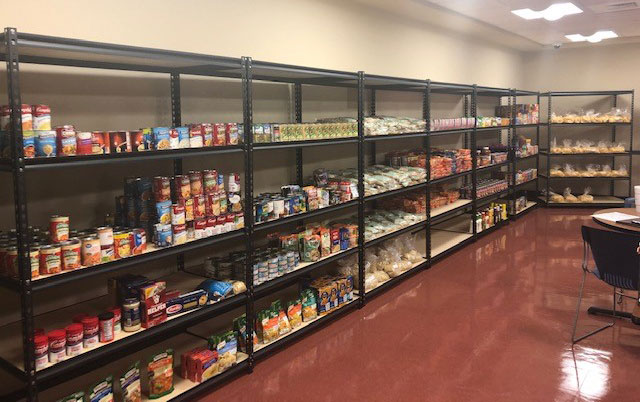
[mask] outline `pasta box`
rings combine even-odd
[[[180,294],[175,291],[168,292],[167,294],[166,311],[168,316],[170,316],[202,307],[208,303],[208,294],[205,290],[199,289],[188,293]]]

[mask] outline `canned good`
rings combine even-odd
[[[194,240],[195,238],[195,226],[193,221],[191,222],[187,222],[186,225],[187,237],[187,241]]]
[[[154,231],[155,237],[154,235],[156,245],[161,247],[170,246],[172,243],[172,230],[171,225],[159,223],[154,225]]]
[[[40,250],[40,246],[31,246],[29,254],[30,260],[31,278],[33,279],[39,277],[40,272],[39,271]]]
[[[189,173],[189,177],[191,189],[191,195],[194,196],[203,194],[203,177],[201,172],[197,171],[190,171]]]
[[[92,132],[78,132],[76,135],[76,153],[79,155],[89,155],[93,153],[92,148]]]
[[[213,146],[213,125],[210,123],[203,123],[202,125],[203,137],[204,146],[209,147]]]
[[[33,130],[51,130],[51,108],[47,105],[32,105],[32,124]]]
[[[185,148],[189,148],[190,146],[190,140],[189,129],[190,128],[182,126],[184,127],[176,127],[175,130],[177,131],[178,137],[178,148],[184,149]]]
[[[217,191],[217,171],[215,170],[204,170],[203,173],[203,181],[204,191],[205,193],[209,193]]]
[[[193,238],[198,239],[206,237],[207,219],[201,218],[194,221],[194,226],[195,234]]]
[[[156,209],[157,219],[159,223],[165,224],[169,224],[171,221],[171,202],[167,200],[168,201],[164,201],[156,203]]]
[[[109,145],[110,153],[120,153],[131,152],[131,144],[130,135],[128,131],[109,131]]]
[[[112,246],[114,242],[113,233],[113,229],[108,226],[104,226],[106,227],[101,227],[97,228],[97,233],[100,240],[100,246]]]
[[[170,180],[168,177],[162,176],[157,176],[153,178],[152,186],[153,190],[154,198],[156,202],[167,201],[171,199],[171,195]]]
[[[215,233],[215,229],[217,225],[217,217],[208,217],[207,219],[206,217],[207,224],[206,228],[205,237],[209,237],[214,235]]]
[[[35,144],[36,156],[41,157],[53,157],[57,156],[56,137],[56,131],[35,131]]]
[[[44,275],[51,274],[55,274],[61,272],[62,268],[61,255],[61,247],[58,245],[47,245],[40,248],[40,274]]]
[[[83,348],[83,328],[82,324],[78,323],[72,323],[65,328],[66,336],[66,356],[74,356],[79,355]]]
[[[58,243],[69,239],[69,217],[65,216],[53,215],[50,219],[49,229],[51,242]]]
[[[48,333],[47,334],[49,345],[49,363],[56,363],[61,361],[65,358],[66,354],[66,334],[65,330],[59,329],[57,330],[53,330]]]
[[[153,149],[153,136],[152,129],[150,128],[142,128],[141,130],[143,139],[144,149],[145,150],[149,150]]]
[[[170,149],[170,133],[169,128],[165,127],[152,127],[152,132],[153,148],[156,150],[165,150]]]
[[[179,147],[179,136],[178,132],[175,128],[171,128],[169,131],[169,139],[170,149],[178,149]]]
[[[62,270],[71,270],[75,269],[80,268],[81,264],[81,242],[75,238],[61,243]]]
[[[108,309],[109,312],[113,313],[114,317],[113,319],[114,327],[114,335],[116,335],[121,332],[121,308],[117,306],[115,306]]]
[[[98,344],[99,336],[99,321],[98,317],[94,316],[86,316],[81,319],[81,323],[83,326],[83,348],[92,348]]]
[[[34,131],[23,131],[23,152],[25,158],[34,158],[36,155],[35,139],[35,135]],[[8,145],[6,149],[8,153],[5,157],[10,158],[10,148]],[[7,142],[10,140],[7,138]]]
[[[102,246],[101,244],[100,248],[101,252],[101,262],[109,262],[114,260],[115,256],[115,252],[114,247],[113,245],[109,246]]]
[[[214,228],[214,235],[225,233],[225,227],[227,220],[225,215],[221,215],[216,218],[216,225]]]
[[[48,348],[48,339],[46,335],[34,335],[34,344],[35,352],[34,350],[35,366],[36,370],[40,370],[46,367],[49,361]]]
[[[185,175],[176,175],[173,179],[173,187],[176,199],[187,199],[191,197],[191,187],[190,180],[189,176]]]
[[[193,215],[195,219],[202,218],[206,216],[206,205],[205,196],[203,195],[197,195],[192,198],[193,202]]]
[[[146,249],[147,242],[146,235],[146,230],[138,228],[132,230],[130,236],[130,243],[132,250],[132,255],[138,255],[143,253]]]
[[[113,341],[115,336],[114,331],[114,314],[111,312],[106,312],[98,315],[99,321],[99,341],[102,343],[107,343]]]
[[[18,250],[17,246],[10,246],[6,248],[4,259],[4,265],[6,274],[11,277],[17,278],[19,277],[18,266]]]
[[[171,209],[171,224],[174,225],[184,225],[186,221],[185,218],[185,207],[179,204],[172,204]]]
[[[129,139],[131,146],[131,152],[142,152],[148,150],[147,145],[144,139],[143,130],[133,130],[129,132]]]
[[[213,146],[225,146],[226,144],[226,131],[225,124],[223,123],[217,123],[213,125]]]
[[[81,253],[82,261],[82,265],[87,266],[92,266],[100,263],[102,258],[101,253],[101,248],[100,241],[98,236],[89,236],[82,238],[82,248]]]
[[[237,123],[226,123],[225,128],[225,139],[226,145],[238,145],[239,142],[238,137],[238,130]]]
[[[128,231],[118,231],[113,233],[114,249],[114,258],[117,259],[129,257],[131,255],[130,232]]]
[[[33,123],[32,106],[27,104],[21,104],[21,111],[22,131],[29,131],[34,130]],[[9,113],[11,112],[11,108],[9,106]]]
[[[186,225],[183,224],[179,225],[172,226],[172,231],[173,235],[172,244],[174,245],[178,245],[186,243],[187,238]]]
[[[189,127],[190,147],[193,148],[200,148],[204,146],[204,136],[203,129],[201,124],[194,124]]]
[[[57,144],[57,152],[58,156],[72,156],[76,155],[77,151],[77,143],[76,132],[74,126],[70,125],[56,126],[55,128]]]
[[[219,193],[215,192],[213,193],[208,193],[206,196],[206,216],[216,216],[220,215],[220,198]]]
[[[110,154],[109,143],[109,137],[107,132],[98,131],[94,131],[91,133],[92,137],[92,154]]]
[[[192,198],[188,198],[183,201],[183,204],[185,208],[185,218],[186,222],[190,222],[194,220],[195,219],[194,212],[194,202]]]

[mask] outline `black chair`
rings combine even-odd
[[[622,290],[638,291],[638,287],[640,272],[640,257],[637,252],[640,241],[640,236],[625,233],[599,229],[587,226],[582,226],[583,247],[583,261],[582,266],[583,274],[573,326],[572,339],[573,344],[614,325],[613,322],[577,338],[575,336],[585,280],[588,272],[592,274],[601,280],[613,287],[613,310],[607,310],[593,307],[589,308],[589,313],[607,315],[616,318],[632,318],[630,313],[616,312],[616,296],[620,296],[619,304],[622,296],[628,297],[637,301],[635,297],[625,295]],[[588,266],[589,251],[591,251],[595,264],[594,270],[590,270]],[[618,293],[617,289],[622,289]]]

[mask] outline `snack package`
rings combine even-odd
[[[577,197],[571,194],[571,188],[567,187],[564,191],[563,193],[564,199],[565,202],[570,203],[574,203],[578,202],[578,201]]]
[[[302,299],[302,317],[304,322],[312,321],[312,320],[316,319],[318,315],[317,310],[317,304],[315,296],[313,292],[309,289],[304,289],[301,295]]]
[[[187,358],[193,372],[188,374],[195,379],[195,382],[201,382],[211,378],[219,372],[219,356],[217,352],[218,351],[207,349],[200,351],[195,355]]]
[[[227,296],[231,294],[233,290],[233,285],[227,282],[214,280],[215,279],[207,279],[200,284],[197,288],[207,291],[209,300],[216,302]]]
[[[292,328],[296,328],[302,324],[302,304],[300,299],[296,299],[288,302],[287,305],[287,315],[289,323]]]
[[[237,346],[236,337],[234,331],[228,331],[209,338],[209,349],[217,351],[218,369],[218,373],[220,373],[232,366],[236,364]]]
[[[577,197],[579,202],[584,203],[590,203],[594,201],[594,198],[591,194],[590,196],[591,189],[590,187],[586,187],[583,194]]]
[[[605,177],[609,177],[613,176],[613,173],[610,165],[606,164],[607,165],[603,165],[600,172],[601,176]]]
[[[552,165],[552,167],[550,169],[550,175],[553,176],[563,176],[565,175],[560,166],[558,165]]]
[[[96,383],[90,387],[86,395],[86,402],[114,402],[113,385],[113,376],[108,376],[103,380]]]
[[[147,365],[148,385],[148,394],[150,399],[156,399],[168,394],[174,390],[173,383],[173,349],[168,349],[160,353],[152,356]]]
[[[142,398],[140,376],[140,362],[136,361],[125,373],[120,376],[119,380],[123,401],[124,402],[141,402]]]
[[[564,147],[560,148],[561,153],[566,153],[568,154],[573,153],[572,142],[570,139],[564,139],[563,142],[563,146]]]
[[[366,273],[364,283],[365,287],[365,291],[369,291],[373,289],[377,286],[380,281],[378,279],[376,274],[379,272],[384,272],[382,271],[377,271],[374,273]],[[387,277],[388,279],[388,274]]]
[[[80,391],[67,396],[61,399],[59,399],[55,402],[84,402],[85,393],[81,391]]]
[[[260,317],[261,326],[262,330],[262,342],[266,344],[276,340],[279,336],[278,317],[278,313],[270,309],[262,310]]]

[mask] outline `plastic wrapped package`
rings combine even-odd
[[[585,203],[590,203],[594,201],[594,197],[590,194],[591,190],[591,188],[590,187],[586,187],[583,194],[577,197],[578,201],[578,202]]]
[[[600,176],[606,177],[610,177],[613,176],[613,173],[610,165],[606,164],[604,165],[602,165],[602,167],[600,171]]]
[[[628,173],[627,168],[625,164],[621,164],[618,169],[612,171],[612,175],[616,177],[627,177],[628,175]]]
[[[577,170],[576,170],[574,165],[570,164],[566,163],[563,168],[565,178],[566,177],[579,177],[581,173]]]
[[[550,176],[554,176],[552,177],[558,176],[560,177],[565,176],[565,175],[562,169],[559,165],[552,165],[552,166],[550,169]]]
[[[549,198],[550,202],[555,203],[564,203],[566,202],[563,196],[563,195],[558,194],[551,191],[549,193]]]
[[[609,148],[608,152],[613,153],[624,153],[626,149],[624,143],[618,143],[616,144],[611,144],[611,146]]]
[[[554,137],[550,145],[550,152],[553,153],[562,153],[561,147],[558,146],[557,138],[555,137]]]
[[[586,164],[586,170],[584,171],[582,171],[582,176],[585,177],[596,177],[598,174],[598,170],[597,165],[592,164],[588,164],[587,166]]]
[[[564,199],[565,202],[570,203],[574,203],[578,202],[578,198],[571,193],[571,188],[567,187],[564,191],[563,193]]]
[[[610,149],[611,145],[609,144],[605,141],[599,141],[596,146],[598,154],[599,153],[607,153],[611,152]]]
[[[565,139],[561,142],[563,142],[563,145],[559,153],[562,153],[569,154],[573,153],[572,142],[572,140],[570,139]]]
[[[375,274],[373,273],[366,273],[364,282],[365,284],[365,292],[369,291],[373,289],[377,286],[379,282]]]

